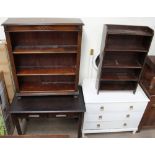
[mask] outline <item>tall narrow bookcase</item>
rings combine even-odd
[[[134,92],[136,91],[137,85],[140,79],[140,78],[147,54],[154,34],[153,30],[148,27],[140,26],[135,26],[113,25],[105,25],[104,28],[101,47],[101,50],[99,58],[100,61],[99,64],[97,80],[97,88],[98,92],[104,90],[131,90]]]
[[[13,72],[14,80],[16,88],[17,95],[21,96],[38,95],[74,95],[78,94],[79,67],[80,63],[81,42],[83,22],[79,19],[43,18],[45,19],[37,18],[10,18],[3,24],[5,31],[7,43],[8,48]]]

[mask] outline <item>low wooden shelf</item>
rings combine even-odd
[[[76,68],[70,68],[72,67],[68,68],[70,67],[66,68],[68,67],[64,68],[43,68],[39,67],[41,68],[36,67],[38,68],[34,68],[30,67],[32,68],[21,68],[17,69],[17,76],[31,76],[35,75],[33,76],[41,75],[39,76],[44,75],[76,75],[76,71],[75,73]]]
[[[137,88],[138,83],[140,79],[143,68],[146,58],[154,33],[154,31],[148,27],[142,26],[138,26],[116,25],[105,25],[104,28],[102,38],[100,53],[98,60],[98,71],[96,83],[97,92],[108,90],[132,90],[134,94],[135,93]]]

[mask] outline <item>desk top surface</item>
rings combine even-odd
[[[22,98],[15,97],[11,105],[10,112],[10,113],[14,114],[23,113],[50,113],[69,112],[85,112],[86,110],[83,96],[82,89],[83,88],[79,87],[79,94],[77,97],[71,96],[34,96],[20,97]]]

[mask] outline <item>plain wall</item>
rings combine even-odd
[[[116,24],[131,25],[135,25],[148,26],[155,30],[155,19],[154,17],[148,18],[134,18],[136,17],[128,18],[123,18],[119,17],[121,18],[81,18],[84,24],[83,31],[82,43],[81,54],[80,74],[80,82],[81,84],[84,78],[92,77],[96,78],[97,72],[93,64],[94,64],[95,57],[97,56],[100,51],[100,47],[102,35],[103,27],[104,24]],[[154,37],[150,48],[149,55],[154,55],[155,53],[155,37]],[[4,40],[5,38],[4,31],[2,26],[0,26],[0,40]],[[0,18],[0,24],[1,24],[8,18]],[[90,49],[94,49],[94,55],[92,56],[90,56]]]

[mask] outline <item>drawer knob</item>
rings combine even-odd
[[[102,107],[101,105],[100,110],[102,110],[103,112],[104,109],[103,105]]]
[[[133,106],[130,106],[130,110],[133,110]]]
[[[126,117],[129,118],[130,116],[130,114],[127,114]]]
[[[102,119],[102,115],[101,116],[100,114],[99,119]]]
[[[97,124],[97,127],[100,128],[100,124]]]
[[[124,123],[123,126],[127,126],[127,123]]]

